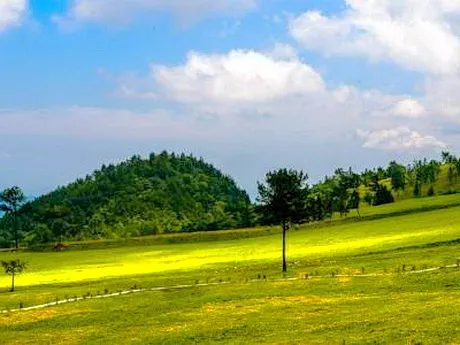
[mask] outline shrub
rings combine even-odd
[[[381,184],[377,184],[376,186],[375,195],[373,201],[373,205],[376,206],[392,203],[394,202],[394,198],[392,193],[386,186]]]

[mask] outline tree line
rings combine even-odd
[[[292,225],[326,218],[331,216],[334,211],[343,216],[353,209],[359,210],[361,199],[359,188],[366,187],[367,191],[364,198],[372,205],[379,205],[394,202],[394,194],[411,186],[415,197],[421,196],[422,184],[431,184],[428,195],[434,195],[434,189],[433,184],[437,181],[443,165],[448,169],[449,182],[450,186],[460,174],[460,159],[447,152],[442,152],[442,162],[424,160],[415,162],[406,167],[391,161],[387,169],[379,168],[372,170],[367,170],[360,174],[353,173],[351,169],[347,171],[340,169],[336,170],[332,178],[326,177],[324,181],[310,188],[307,183],[308,175],[302,171],[282,169],[267,173],[263,182],[258,184],[258,211],[270,224],[282,226],[282,271],[287,272],[286,249],[286,235]],[[382,181],[390,181],[391,191]]]
[[[92,174],[28,203],[19,187],[10,188],[0,193],[0,210],[6,212],[0,221],[0,246],[6,247],[24,245],[32,245],[73,240],[116,238],[170,233],[228,229],[279,224],[278,210],[267,207],[269,198],[280,197],[269,185],[302,186],[301,196],[292,207],[293,214],[282,227],[293,222],[299,224],[326,220],[337,214],[344,217],[354,209],[359,216],[362,203],[376,206],[393,202],[402,192],[417,197],[422,196],[422,191],[428,187],[427,195],[435,195],[434,185],[439,177],[442,167],[446,168],[449,184],[453,186],[460,175],[460,159],[448,152],[443,152],[441,161],[427,159],[416,161],[406,166],[393,161],[386,168],[380,167],[358,173],[350,169],[338,169],[318,183],[309,186],[307,173],[284,169],[268,173],[264,182],[258,184],[259,195],[255,204],[251,203],[248,194],[236,185],[234,180],[200,158],[164,152],[151,155],[146,159],[136,156],[120,164],[104,166]],[[300,190],[284,191],[292,195]]]
[[[200,158],[163,152],[159,154],[152,154],[145,160],[137,155],[117,165],[105,165],[99,170],[64,187],[59,188],[30,202],[26,202],[22,191],[17,187],[7,190],[0,194],[0,204],[6,214],[0,221],[0,245],[7,246],[18,239],[27,245],[74,240],[120,238],[168,233],[207,230],[231,229],[251,226],[251,203],[248,194],[236,185],[234,180]]]

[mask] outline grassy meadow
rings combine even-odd
[[[225,281],[222,285],[192,287],[188,289],[149,292],[97,300],[89,300],[37,310],[0,315],[1,344],[192,344],[196,343],[261,344],[460,344],[460,315],[456,311],[460,306],[460,270],[449,268],[423,273],[410,273],[418,270],[455,264],[460,255],[460,194],[440,197],[407,200],[380,207],[363,207],[361,221],[351,214],[348,219],[304,226],[291,230],[288,236],[288,274],[284,276],[280,273],[281,238],[279,229],[237,230],[218,237],[224,233],[200,234],[108,243],[90,242],[65,252],[38,252],[0,253],[0,259],[20,258],[30,263],[26,272],[17,278],[17,292],[8,292],[10,278],[5,275],[0,276],[0,309],[14,309],[22,303],[25,307],[88,294],[94,295],[131,289]],[[295,276],[300,280],[282,280]]]

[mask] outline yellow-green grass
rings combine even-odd
[[[193,243],[117,248],[106,250],[73,251],[57,253],[1,253],[0,258],[5,259],[17,257],[29,262],[29,267],[25,274],[18,279],[18,287],[27,286],[81,281],[123,275],[129,275],[199,269],[207,265],[228,264],[236,266],[249,262],[277,260],[280,255],[280,239],[278,235],[256,238],[249,238],[220,242]],[[342,224],[318,229],[306,227],[291,231],[288,237],[288,251],[290,259],[332,257],[355,254],[364,251],[375,251],[460,238],[460,208],[450,208],[450,209],[389,218],[379,220]]]
[[[306,343],[317,344],[362,344],[370,343],[407,344],[414,339],[426,344],[460,344],[455,324],[460,321],[456,311],[460,305],[460,270],[447,268],[434,273],[411,274],[412,270],[455,264],[460,256],[460,207],[455,207],[458,195],[436,198],[412,200],[369,210],[367,221],[335,221],[319,226],[306,225],[289,232],[288,239],[289,276],[303,278],[307,273],[312,279],[287,282],[280,280],[280,253],[281,237],[279,231],[271,229],[263,236],[252,237],[246,230],[241,238],[231,236],[225,241],[199,241],[201,235],[187,243],[140,245],[123,247],[87,249],[83,251],[0,253],[0,260],[15,258],[26,260],[30,265],[25,273],[17,278],[17,292],[7,293],[10,281],[6,275],[0,276],[0,309],[50,302],[56,299],[130,289],[135,286],[140,288],[225,281],[229,284],[174,291],[150,292],[104,300],[92,300],[34,311],[0,316],[0,330],[3,344],[101,344],[182,344],[205,343],[255,344],[259,343],[288,344]],[[337,277],[337,275],[358,274],[379,274],[375,277]],[[413,213],[415,209],[439,208],[447,205],[452,207],[425,212]],[[378,214],[388,215],[379,219]]]
[[[279,268],[280,248],[280,236],[276,234],[270,236],[238,239],[219,242],[212,242],[126,247],[106,249],[52,253],[47,252],[1,253],[0,259],[21,258],[29,263],[28,270],[17,279],[18,294],[0,293],[0,306],[5,305],[7,301],[20,302],[22,298],[31,304],[35,300],[42,302],[51,301],[55,298],[48,293],[58,294],[61,298],[64,294],[85,293],[86,286],[97,286],[101,280],[108,280],[111,287],[114,281],[122,282],[128,278],[131,285],[137,277],[148,275],[153,283],[192,281],[206,279],[237,278],[240,274],[239,270],[254,272],[266,267],[273,272],[277,272]],[[429,243],[450,241],[460,238],[460,208],[454,207],[448,209],[387,218],[370,221],[332,224],[327,227],[317,228],[306,226],[290,232],[288,236],[288,256],[292,273],[304,270],[329,272],[333,270],[357,272],[366,267],[372,271],[394,270],[400,265],[432,266],[442,264],[447,260],[453,264],[460,253],[451,253],[449,249],[440,251],[435,247],[435,255],[428,256],[420,249],[413,250],[411,255],[415,256],[413,263],[398,257],[402,251],[395,249],[413,246],[422,246]],[[368,260],[362,256],[369,253],[381,254],[390,252],[397,256],[391,260]],[[10,279],[3,275],[0,279],[0,283],[6,291]],[[99,290],[105,290],[105,283],[100,285]],[[425,251],[433,249],[428,246]],[[74,285],[78,287],[75,293]]]
[[[454,344],[460,343],[460,297],[460,270],[451,270],[419,275],[398,275],[381,277],[312,279],[307,281],[282,282],[264,281],[231,284],[215,287],[204,287],[187,290],[176,290],[157,293],[152,292],[106,300],[94,300],[36,311],[18,313],[0,317],[0,330],[2,334],[2,344],[249,344]]]
[[[400,214],[404,214],[422,212],[435,209],[446,208],[454,206],[460,206],[460,194],[451,194],[453,195],[448,195],[433,197],[416,198],[401,200],[394,203],[383,205],[377,207],[369,206],[366,204],[362,205],[360,209],[360,213],[362,217],[373,218],[377,218],[387,216],[392,216]],[[351,216],[356,216],[356,211],[352,210]]]

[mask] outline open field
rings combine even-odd
[[[375,344],[410,344],[417,341],[423,344],[460,344],[459,316],[456,311],[460,305],[460,270],[448,268],[433,272],[411,274],[412,270],[455,264],[460,256],[460,207],[453,206],[460,200],[459,196],[442,197],[407,201],[362,211],[369,219],[361,221],[335,221],[323,226],[304,226],[289,233],[288,241],[289,277],[303,278],[309,273],[309,280],[282,281],[280,271],[280,235],[270,228],[264,236],[252,237],[245,232],[244,236],[217,242],[212,240],[172,244],[160,243],[148,246],[137,245],[100,249],[54,253],[46,252],[0,253],[0,259],[19,257],[29,262],[28,271],[17,279],[17,293],[6,292],[10,282],[8,276],[0,276],[0,309],[16,308],[21,302],[25,307],[70,297],[127,290],[135,286],[142,288],[223,281],[227,284],[212,286],[198,286],[190,289],[149,292],[100,300],[88,300],[40,310],[0,315],[0,328],[3,344],[98,344],[102,343],[129,344],[253,343],[290,344]],[[451,208],[415,213],[415,207],[438,208],[450,203]],[[387,214],[378,220],[371,216]],[[336,275],[359,275],[355,277],[340,277]],[[377,276],[358,276],[364,274],[377,274]]]
[[[199,343],[262,344],[296,344],[300,343],[317,344],[414,344],[459,344],[459,294],[460,271],[446,271],[423,275],[394,276],[382,278],[342,278],[288,282],[263,282],[231,284],[224,286],[126,296],[112,299],[81,302],[43,310],[13,314],[0,319],[3,340],[5,344],[99,344],[103,343],[120,344],[188,344]]]

